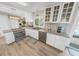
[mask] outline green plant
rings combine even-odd
[[[23,20],[21,23],[18,24],[22,27],[25,27],[26,25],[26,21]]]

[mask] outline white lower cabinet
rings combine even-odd
[[[25,35],[28,36],[29,34],[29,29],[25,29]]]
[[[9,44],[15,41],[15,40],[13,32],[9,32],[4,34],[5,36],[5,40],[7,44]]]
[[[56,48],[62,51],[64,51],[65,47],[65,38],[60,36],[55,35],[47,33],[47,38],[46,43],[51,46]]]
[[[55,48],[57,48],[63,51],[65,50],[65,38],[61,37],[56,37],[55,42]]]
[[[28,35],[36,39],[38,39],[38,31],[37,30],[29,29],[24,30],[26,31],[26,35]]]
[[[47,33],[47,37],[46,42],[48,45],[54,46],[55,42],[55,36],[54,36],[51,34]]]
[[[36,30],[30,30],[30,36],[36,39],[38,39],[38,31]]]
[[[64,50],[66,46],[65,43],[66,45],[66,41],[65,37],[59,36],[53,34],[47,33],[46,43],[49,45],[61,50],[61,51],[65,51]],[[36,39],[40,38],[38,37],[39,33],[38,35],[39,32],[36,30],[31,29],[27,29],[25,30],[26,34],[27,35],[28,35]]]

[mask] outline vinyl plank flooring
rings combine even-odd
[[[54,48],[47,45],[46,44],[39,41],[36,41],[35,44],[33,40],[33,43],[31,39],[34,39],[32,38],[24,38],[23,40],[16,42],[13,43],[8,45],[4,45],[4,47],[2,46],[0,46],[0,56],[55,56],[59,54],[60,52],[60,51]]]

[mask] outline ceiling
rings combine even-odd
[[[8,5],[9,6],[20,9],[20,10],[33,12],[37,10],[41,9],[48,6],[51,6],[56,3],[54,2],[24,2],[28,4],[28,6],[23,6],[15,2],[0,2],[0,4]]]

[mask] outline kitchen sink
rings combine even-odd
[[[35,29],[38,30],[43,29],[38,27],[34,27],[31,29]]]

